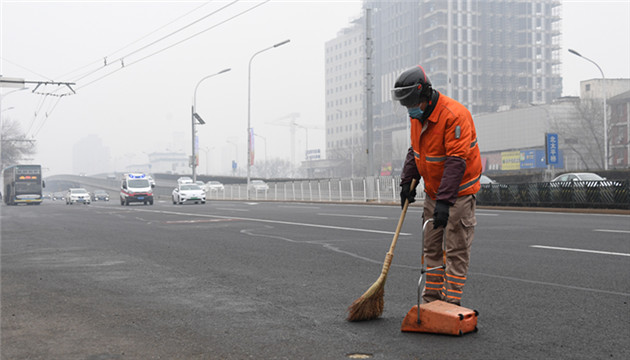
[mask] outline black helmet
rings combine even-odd
[[[429,100],[432,93],[432,85],[423,68],[419,65],[407,70],[398,77],[392,90],[392,97],[394,101],[400,101],[401,105],[408,107],[417,107],[423,99]]]

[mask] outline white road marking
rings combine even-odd
[[[606,294],[617,295],[623,296],[630,297],[629,293],[618,292],[605,290],[568,285],[556,283],[547,282],[525,279],[513,277],[505,276],[483,273],[469,272],[469,276],[471,274],[513,281],[516,281],[541,285],[550,286],[556,288],[563,288],[584,291]]]
[[[599,254],[609,255],[622,256],[626,256],[630,257],[630,254],[626,253],[610,252],[604,251],[590,250],[582,249],[568,248],[560,247],[556,247],[537,245],[532,245],[529,247],[545,249],[558,250],[566,251],[581,252]]]
[[[324,216],[346,217],[366,218],[375,219],[389,219],[386,217],[377,216],[359,215],[344,214],[332,213],[317,213],[317,215]]]
[[[235,211],[248,212],[251,210],[247,209],[243,209],[231,208],[216,208],[217,210],[230,211]]]
[[[314,224],[283,221],[251,218],[225,216],[202,214],[188,213],[172,211],[156,210],[135,208],[132,210],[137,211],[176,215],[191,217],[204,217],[220,219],[230,219],[248,221],[267,223],[271,223],[287,225],[321,228],[339,230],[362,232],[393,235],[396,232],[376,230],[357,228],[335,226]],[[401,233],[398,235],[408,236],[413,234],[410,233]]]
[[[310,206],[300,206],[296,205],[290,206],[292,205],[279,205],[278,208],[289,208],[306,209],[320,209],[320,207]]]
[[[230,221],[235,221],[235,219],[197,219],[195,220],[183,220],[167,221],[164,223],[171,224],[179,224],[198,223],[221,222]]]
[[[621,233],[630,233],[630,230],[620,230],[602,229],[594,229],[593,231],[600,232],[604,232]]]

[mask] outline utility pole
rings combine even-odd
[[[367,176],[374,176],[373,149],[373,89],[372,58],[373,48],[372,50],[373,42],[371,32],[371,13],[372,9],[368,8],[366,10],[366,73],[365,77],[366,85],[366,100],[365,104],[366,108],[366,127],[367,147],[366,152],[368,161],[367,168]]]
[[[373,134],[373,81],[372,64],[373,44],[371,27],[371,13],[372,9],[366,7],[366,27],[365,31],[366,35],[365,44],[366,52],[365,77],[366,87],[365,91],[366,121],[366,139],[367,146],[366,150],[367,158],[367,170],[366,175],[368,179],[367,195],[369,200],[373,198],[373,181],[369,180],[373,178],[374,174]]]

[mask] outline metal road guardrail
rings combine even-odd
[[[538,207],[575,208],[630,209],[630,180],[620,181],[606,180],[604,181],[548,182],[509,184],[483,184],[477,195],[477,205],[486,206]],[[279,182],[268,182],[269,187],[268,191],[250,191],[249,200],[262,201],[360,202],[375,203],[400,203],[400,176],[380,176],[382,177],[283,181]],[[94,188],[103,188],[111,191],[110,195],[115,199],[118,191],[119,181],[67,175],[69,176],[53,176],[58,181],[70,181],[76,184],[80,183],[90,191]],[[224,184],[224,190],[207,192],[207,200],[248,200],[246,184]],[[159,198],[170,198],[175,182],[162,182],[158,179],[154,193]],[[423,181],[418,186],[416,199],[420,202],[424,200]]]
[[[284,182],[268,182],[269,189],[265,191],[249,191],[249,200],[292,201],[348,202],[370,202],[385,203],[400,202],[400,178],[396,176],[383,176],[385,177],[340,179],[300,180]],[[224,191],[211,191],[206,194],[208,200],[247,200],[247,188],[245,184],[235,184],[233,185],[224,185]],[[425,195],[421,187],[419,186],[417,200],[423,200]]]
[[[493,184],[483,185],[477,195],[477,204],[490,206],[550,207],[565,208],[593,208],[616,209],[630,209],[630,181],[613,181],[607,180],[604,181],[545,182],[517,184]]]

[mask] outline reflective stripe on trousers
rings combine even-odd
[[[424,250],[425,264],[427,268],[438,267],[446,262],[446,270],[427,272],[426,277],[426,284],[423,294],[424,303],[436,300],[441,300],[460,305],[469,265],[471,244],[474,238],[474,227],[476,223],[475,214],[476,200],[474,195],[466,195],[458,198],[456,202],[450,209],[448,222],[446,228],[433,229],[432,223],[428,225],[424,235]],[[436,201],[427,197],[424,203],[424,210],[423,215],[424,219],[432,218]],[[442,238],[445,230],[447,235]],[[446,256],[444,256],[443,245],[445,250]]]

